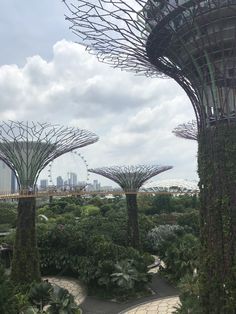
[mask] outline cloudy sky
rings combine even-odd
[[[68,23],[64,18],[65,9],[61,0],[10,0],[1,0],[0,38],[1,45],[0,54],[0,107],[1,119],[48,121],[88,129],[100,136],[100,141],[80,150],[87,160],[90,167],[131,164],[150,164],[173,165],[174,169],[160,175],[155,179],[178,178],[193,180],[197,179],[196,166],[197,143],[177,138],[171,133],[172,129],[179,124],[193,119],[194,115],[190,102],[185,94],[173,80],[138,77],[100,63],[85,51],[84,47],[74,43],[78,39],[70,32]],[[101,180],[105,184],[111,181]]]

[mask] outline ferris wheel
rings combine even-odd
[[[48,166],[48,178],[49,186],[53,189],[62,190],[66,191],[67,190],[83,190],[88,184],[90,174],[88,170],[88,164],[85,158],[82,154],[75,150],[72,151],[53,160]]]

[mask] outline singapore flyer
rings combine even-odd
[[[47,189],[57,191],[77,191],[85,189],[88,183],[89,179],[88,165],[86,160],[82,154],[75,150],[74,150],[59,157],[53,160],[45,169],[40,176],[39,181],[39,190]]]

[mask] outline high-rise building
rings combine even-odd
[[[101,184],[97,181],[99,180],[93,180],[93,190],[96,191],[100,190],[101,186]]]
[[[62,187],[63,185],[63,178],[60,176],[59,175],[56,179],[56,186],[58,187]]]
[[[11,170],[11,193],[15,193],[17,191],[18,183],[17,185],[17,180],[14,172]]]
[[[10,193],[12,190],[12,176],[14,175],[12,170],[1,160],[0,161],[0,193]]]
[[[41,180],[40,181],[40,189],[46,189],[48,186],[48,180],[47,179],[43,179]]]
[[[76,186],[77,184],[77,174],[72,172],[69,172],[67,173],[68,177],[68,184],[71,186]]]

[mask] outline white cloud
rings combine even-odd
[[[98,143],[82,149],[91,167],[119,164],[153,163],[174,165],[175,169],[169,172],[161,174],[162,178],[166,177],[196,179],[196,143],[175,138],[171,131],[176,125],[194,118],[194,114],[190,103],[187,97],[174,81],[165,79],[153,79],[142,77],[136,77],[132,74],[110,68],[106,65],[99,63],[95,57],[88,54],[82,46],[63,40],[56,43],[53,48],[53,58],[48,61],[37,55],[28,58],[24,66],[10,65],[0,67],[0,112],[2,119],[33,120],[47,121],[86,128],[98,134],[101,138]]]

